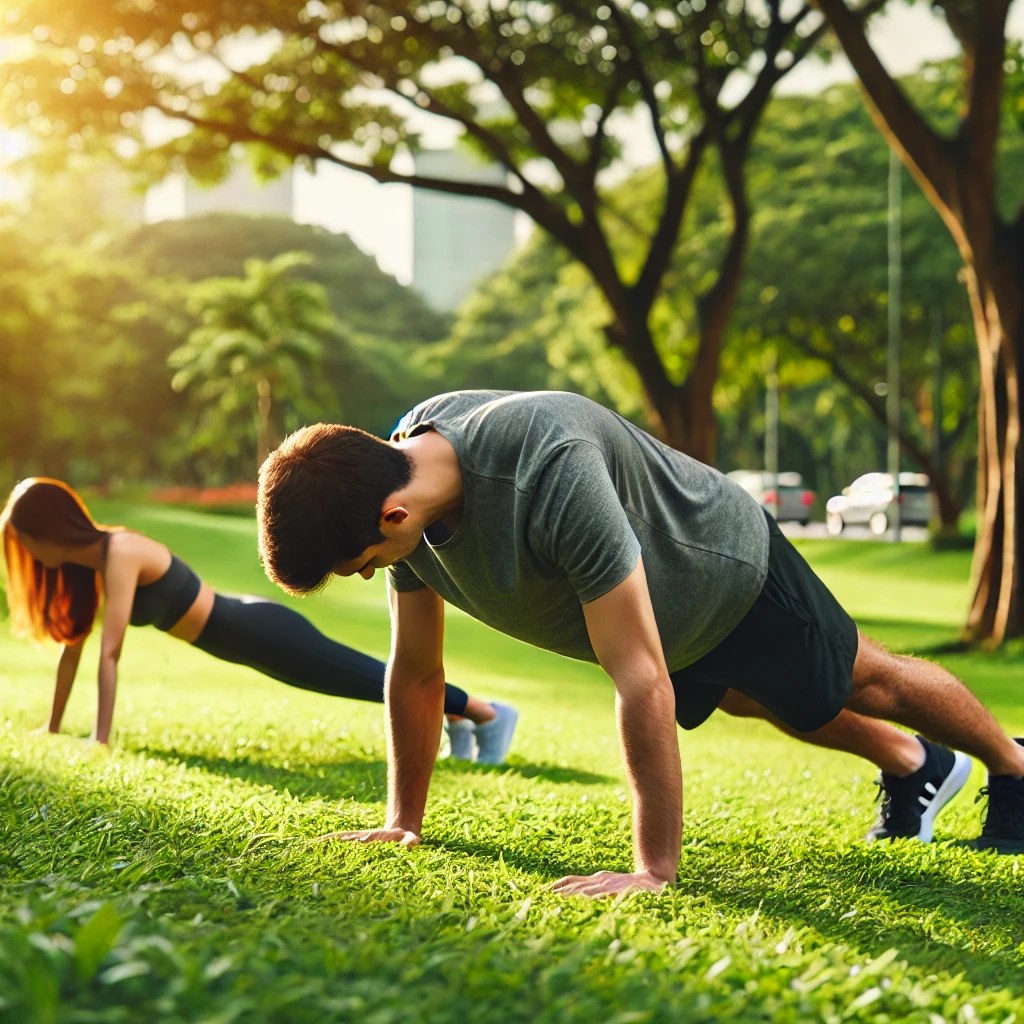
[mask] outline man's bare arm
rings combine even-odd
[[[439,745],[443,716],[445,681],[443,662],[443,638],[444,610],[442,599],[430,588],[401,593],[388,589],[392,618],[392,648],[385,681],[385,700],[387,720],[388,796],[386,823],[383,829],[334,833],[324,837],[356,841],[390,841],[412,846],[419,842],[430,779]]]
[[[618,727],[626,771],[633,794],[633,832],[635,871],[631,873],[600,872],[590,876],[569,876],[554,884],[556,891],[594,896],[611,894],[628,889],[659,890],[675,877],[680,854],[682,823],[682,783],[675,717],[675,702],[641,560],[628,578],[604,596],[583,606],[591,642],[600,662],[615,683]]]

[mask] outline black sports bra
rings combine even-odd
[[[151,584],[137,586],[131,612],[130,623],[134,626],[153,625],[166,632],[175,625],[189,609],[199,594],[201,583],[200,579],[186,563],[172,554],[171,564],[165,574]]]

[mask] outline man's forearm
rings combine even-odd
[[[670,681],[666,677],[647,687],[632,689],[629,697],[617,696],[617,711],[624,761],[633,793],[633,830],[636,870],[648,872],[661,881],[671,881],[675,876],[680,855],[682,827],[682,781],[674,711],[674,696]]]
[[[409,675],[397,667],[389,666],[385,692],[388,727],[388,794],[387,827],[405,829],[420,834],[430,779],[439,746],[444,704],[444,674],[442,670],[424,679]]]

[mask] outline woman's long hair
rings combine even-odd
[[[86,566],[66,562],[56,569],[47,568],[30,554],[16,534],[25,534],[39,541],[86,547],[105,537],[108,531],[94,522],[81,498],[63,482],[46,478],[30,478],[21,482],[12,492],[0,517],[0,527],[6,564],[7,596],[14,632],[41,640],[49,638],[64,644],[72,644],[86,637],[94,624],[100,596],[100,573]]]

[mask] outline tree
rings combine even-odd
[[[965,630],[966,639],[996,645],[1007,636],[1024,634],[1024,604],[1021,591],[1024,520],[1017,514],[1022,491],[1020,371],[1024,354],[1024,204],[1019,193],[1010,201],[998,191],[998,155],[1001,132],[1014,122],[1019,130],[1024,105],[1008,110],[1006,80],[1024,78],[1019,47],[1008,47],[1005,32],[1011,0],[933,0],[961,44],[959,107],[951,129],[943,129],[944,111],[923,110],[889,75],[866,38],[861,21],[844,0],[816,0],[855,70],[874,121],[936,207],[955,241],[963,260],[978,346],[980,391],[978,411],[978,529],[972,569],[972,602]]]
[[[824,28],[808,3],[786,18],[781,0],[655,0],[630,6],[598,0],[496,0],[484,7],[459,0],[319,0],[314,4],[188,2],[105,5],[29,0],[7,14],[11,30],[25,34],[35,51],[2,71],[6,114],[63,146],[125,148],[126,141],[139,149],[137,164],[158,175],[176,160],[198,177],[212,179],[226,172],[233,143],[248,145],[261,169],[270,174],[292,160],[331,162],[388,182],[490,199],[524,211],[587,268],[605,299],[608,336],[635,365],[655,420],[670,443],[710,462],[715,431],[712,398],[725,326],[742,270],[751,220],[744,171],[754,129],[774,86],[817,42]],[[681,231],[696,173],[713,153],[727,186],[730,233],[719,264],[696,297],[701,341],[684,377],[664,365],[649,318]],[[625,259],[612,245],[598,176],[619,154],[612,128],[618,115],[644,110],[657,140],[662,178],[661,204],[640,259]],[[483,184],[399,172],[392,159],[400,145],[415,150],[425,114],[455,125],[467,144],[508,171],[507,185]],[[189,132],[157,148],[145,148],[140,115],[152,108],[189,127]],[[230,47],[245,30],[277,42],[273,54],[246,68]],[[172,53],[221,70],[219,87],[176,71]],[[748,87],[737,103],[726,100],[745,75]],[[864,13],[880,8],[885,0],[864,0]]]
[[[186,403],[170,390],[165,358],[183,339],[186,326],[177,287],[145,275],[129,260],[113,258],[106,249],[113,226],[92,186],[96,181],[63,175],[56,179],[35,182],[38,200],[3,210],[0,231],[0,485],[26,475],[43,474],[66,478],[78,485],[122,479],[143,480],[161,476],[172,456],[173,440]]]
[[[321,338],[336,327],[323,287],[291,276],[291,271],[312,261],[308,254],[295,252],[282,254],[268,262],[253,258],[245,262],[245,278],[210,278],[195,285],[189,298],[189,310],[200,322],[183,345],[170,354],[168,363],[176,372],[170,383],[176,392],[191,389],[200,403],[211,404],[230,419],[249,408],[254,395],[256,399],[257,470],[280,440],[276,403],[308,404],[314,388],[312,377],[323,355]],[[218,434],[225,428],[222,420],[218,420]]]
[[[884,464],[885,410],[874,386],[885,380],[887,149],[852,86],[835,86],[820,96],[774,98],[755,136],[747,174],[759,204],[752,220],[749,264],[737,293],[714,397],[720,432],[716,463],[723,468],[760,466],[763,456],[764,352],[777,347],[784,379],[783,418],[785,469],[799,469],[817,489],[845,486],[855,476]],[[480,289],[459,312],[450,339],[431,353],[449,387],[563,388],[587,394],[634,418],[643,418],[638,381],[618,352],[602,343],[600,294],[564,251],[540,235]],[[903,373],[906,395],[901,429],[907,465],[932,475],[944,525],[955,525],[966,495],[964,476],[972,469],[975,360],[967,294],[958,280],[960,258],[939,217],[920,190],[910,186],[904,202],[905,279]],[[694,184],[688,233],[678,246],[652,314],[666,367],[689,366],[699,345],[692,296],[717,262],[729,235],[716,214],[726,187],[710,167]],[[612,229],[616,248],[628,256],[643,245],[646,223],[655,216],[660,198],[657,173],[645,168],[607,194],[616,216]],[[932,68],[903,85],[915,93],[946,90],[943,68]],[[940,400],[935,402],[934,317],[939,316],[944,366]],[[941,444],[934,450],[936,408],[940,414]],[[1011,163],[1024,173],[1024,145]]]

